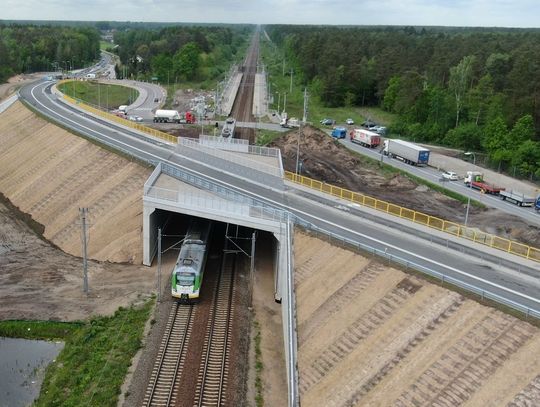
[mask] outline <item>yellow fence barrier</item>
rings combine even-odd
[[[384,201],[359,193],[331,185],[287,171],[285,171],[285,178],[296,183],[349,201],[364,206],[421,224],[460,237],[535,261],[540,262],[540,249],[487,233],[482,232],[472,228],[409,209]]]
[[[154,129],[148,127],[104,111],[84,103],[65,94],[63,94],[63,98],[70,103],[74,104],[87,111],[103,118],[109,120],[145,133],[153,137],[175,144],[178,142],[177,137],[171,135],[167,133]],[[61,80],[57,85],[68,82],[70,80]]]

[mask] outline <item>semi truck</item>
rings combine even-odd
[[[337,127],[333,129],[331,133],[331,136],[338,139],[342,139],[346,138],[347,130],[346,128],[342,127]]]
[[[505,189],[503,188],[487,182],[483,179],[483,175],[481,172],[473,171],[467,171],[466,175],[464,178],[464,182],[466,186],[475,189],[479,190],[483,193],[497,195]]]
[[[174,110],[164,110],[158,109],[155,113],[153,121],[155,122],[166,123],[180,123],[182,119],[178,111]]]
[[[535,205],[534,207],[537,212],[540,212],[540,194],[536,199]]]
[[[417,145],[413,143],[397,139],[386,139],[384,143],[383,153],[389,157],[401,159],[406,163],[412,165],[427,165],[429,161],[430,150],[426,148]]]
[[[533,197],[529,197],[524,195],[524,194],[517,191],[509,190],[511,191],[501,190],[499,193],[500,198],[503,200],[507,200],[519,206],[533,206],[537,200]]]
[[[369,148],[373,148],[379,146],[381,143],[381,137],[376,133],[368,130],[362,129],[355,129],[350,132],[351,138],[351,142],[357,143]]]
[[[184,122],[188,124],[194,124],[196,121],[195,115],[190,111],[186,111],[184,115]]]

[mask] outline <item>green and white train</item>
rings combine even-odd
[[[200,219],[191,221],[184,240],[181,246],[178,258],[172,273],[171,282],[172,296],[181,302],[188,303],[192,303],[198,301],[202,285],[210,235],[212,225],[210,221]]]

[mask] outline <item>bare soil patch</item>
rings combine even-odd
[[[17,213],[0,203],[0,319],[59,320],[64,321],[81,320],[93,315],[110,315],[120,306],[126,306],[147,299],[154,290],[155,270],[146,267],[95,261],[89,261],[88,271],[90,292],[87,296],[83,291],[83,274],[82,259],[65,253],[47,242],[28,227],[24,221],[18,218]]]
[[[405,175],[384,173],[379,166],[352,152],[320,130],[306,125],[302,131],[300,142],[300,159],[302,163],[302,175],[337,186],[341,187],[453,222],[463,223],[466,205],[441,193],[419,184]],[[483,209],[471,206],[469,225],[505,238],[513,239],[540,248],[540,228],[528,224],[520,218],[494,209]],[[294,172],[296,167],[296,155],[298,139],[298,130],[294,130],[274,141],[271,146],[281,148],[285,170]]]
[[[535,405],[539,399],[537,388],[540,372],[540,333],[538,328],[421,279],[381,264],[378,260],[350,252],[301,233],[295,233],[295,280],[297,296],[299,368],[301,404],[307,406],[327,406],[452,405],[486,406]],[[325,287],[314,294],[313,287]],[[340,259],[339,268],[334,264]]]

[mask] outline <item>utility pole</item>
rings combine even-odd
[[[306,124],[305,123],[307,119],[307,102],[308,98],[307,93],[307,88],[305,88],[304,93],[304,101],[303,116],[302,120],[300,123],[300,125],[297,139],[297,143],[296,164],[296,175],[300,174],[299,173],[299,166],[300,160],[299,162],[300,150],[300,140],[302,132],[302,126]]]
[[[290,93],[292,93],[293,77],[293,71],[291,68],[290,73]]]
[[[251,307],[252,303],[253,295],[254,273],[255,253],[256,236],[256,232],[254,231],[253,231],[252,236],[252,241],[250,263],[250,295],[249,304]]]
[[[83,266],[83,289],[84,293],[88,295],[88,272],[87,249],[87,238],[86,223],[88,208],[79,208],[82,229],[81,234],[82,244]]]
[[[284,96],[284,98],[283,111],[286,112],[286,97],[287,95],[285,91]]]
[[[162,235],[161,228],[158,228],[158,257],[157,278],[157,301],[161,303],[161,252],[162,254],[161,245],[161,241]]]

